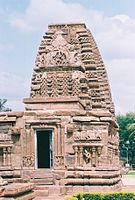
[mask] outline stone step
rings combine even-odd
[[[23,183],[25,181],[21,178],[4,178],[4,180],[5,180],[9,183]]]
[[[35,193],[38,194],[36,195],[41,197],[46,196],[55,196],[64,195],[65,193],[65,187],[64,186],[60,186],[52,185],[53,186],[49,185],[40,185],[42,186],[36,185],[35,188]]]
[[[45,191],[37,190],[36,189],[35,193],[37,197],[45,197],[49,196],[49,190],[43,190]]]
[[[27,170],[23,171],[23,178],[27,180],[27,179],[30,180],[31,183],[34,183],[34,185],[54,185],[54,181],[53,174],[52,170],[48,169],[38,169],[36,170]]]
[[[35,179],[39,178],[37,179],[48,178],[53,178],[53,174],[51,170],[43,169],[39,169],[41,170],[37,170],[33,171],[32,175],[31,173],[31,178],[34,178],[32,179],[36,178]]]
[[[0,197],[0,200],[34,200],[35,198],[35,194],[33,193],[28,193],[30,194],[26,194],[18,197]]]
[[[13,171],[0,171],[0,176],[4,178],[5,177],[13,177],[14,173]]]
[[[13,169],[9,170],[5,170],[3,169],[2,171],[0,167],[0,169],[0,176],[4,179],[8,178],[6,179],[11,178],[21,178],[21,173],[18,171],[14,171]]]
[[[14,169],[10,166],[0,166],[0,171],[13,171]]]
[[[38,185],[53,185],[54,183],[54,181],[52,177],[51,178],[45,177],[47,178],[37,178],[31,179],[31,181],[30,182],[35,184]]]
[[[35,193],[33,192],[34,186],[33,184],[25,183],[14,183],[12,184],[8,184],[10,185],[3,186],[3,190],[0,195],[0,200],[15,200],[13,199],[18,200],[31,200],[35,198]]]

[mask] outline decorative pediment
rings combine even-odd
[[[36,61],[36,65],[37,67],[54,66],[68,66],[66,65],[75,66],[79,65],[78,66],[82,64],[80,58],[80,53],[79,49],[77,49],[75,45],[73,45],[69,44],[63,36],[62,37],[63,32],[59,31],[54,35],[53,39],[54,38],[51,43],[51,45],[47,45],[45,49],[44,53],[38,54]]]

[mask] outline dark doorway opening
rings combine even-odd
[[[37,168],[51,168],[53,165],[53,156],[52,139],[52,130],[38,130],[36,131],[37,139]]]

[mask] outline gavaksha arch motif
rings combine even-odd
[[[57,31],[51,38],[50,44],[48,45],[47,46],[45,41],[42,42],[42,44],[45,45],[45,46],[44,50],[39,52],[36,59],[36,66],[38,67],[53,66],[57,65],[56,66],[81,65],[81,61],[79,58],[80,49],[78,45],[77,44],[75,45],[68,43],[64,37],[65,33],[62,31]]]
[[[20,176],[23,180],[33,182],[38,185],[46,185],[51,188],[52,185],[60,188],[64,188],[65,193],[81,191],[103,191],[118,190],[121,186],[121,180],[119,160],[119,152],[118,147],[119,143],[118,128],[116,121],[115,113],[106,71],[104,64],[94,39],[90,31],[84,23],[66,23],[64,24],[53,24],[48,26],[48,30],[43,37],[38,51],[32,76],[30,97],[24,99],[25,111],[21,112],[8,112],[0,114],[0,167],[2,170],[1,174],[11,173],[12,178],[13,176],[20,173]]]

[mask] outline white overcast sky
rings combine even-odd
[[[135,111],[135,0],[0,0],[0,98],[8,98],[8,106],[14,110],[23,110],[23,105],[22,101],[24,97],[29,97],[30,83],[35,60],[39,45],[43,35],[46,30],[49,23],[70,22],[85,22],[93,34],[102,55],[107,70],[112,93],[113,100],[115,104],[116,113],[125,113],[131,111]]]

